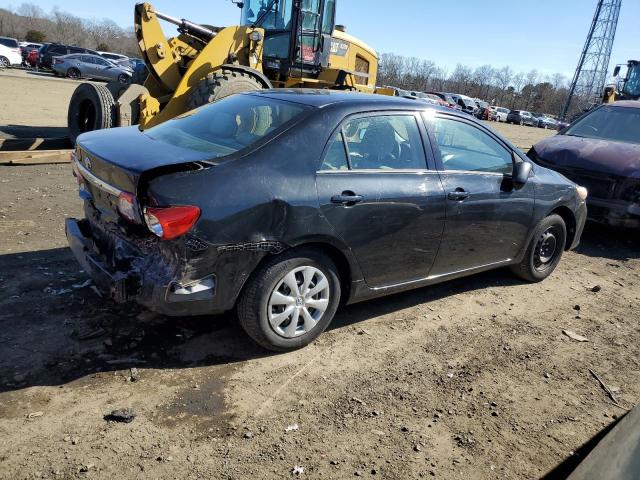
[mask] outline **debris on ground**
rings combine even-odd
[[[292,472],[295,475],[300,475],[304,473],[304,467],[296,465],[296,466],[293,467]]]
[[[296,431],[300,428],[299,427],[298,424],[292,424],[294,425],[290,425],[285,428],[285,432]]]
[[[596,293],[600,291],[601,290],[601,286],[600,285],[597,285],[593,286],[590,290],[592,291],[590,292]]]
[[[73,284],[72,287],[74,289],[80,289],[85,288],[91,285],[93,280],[89,279],[84,282],[80,284]]]
[[[587,338],[576,333],[570,330],[563,330],[562,333],[573,340],[577,341],[578,342],[589,342],[588,338]]]
[[[120,409],[114,410],[110,413],[104,416],[104,420],[111,422],[127,423],[131,423],[135,419],[136,415],[133,409],[127,408],[123,408],[125,409]]]
[[[41,417],[45,414],[44,413],[43,411],[37,411],[27,414],[26,417],[28,419],[32,419],[36,418]]]
[[[621,408],[626,409],[626,408],[619,404],[619,403],[614,393],[611,388],[608,387],[601,378],[595,371],[590,368],[589,371],[594,378],[598,381],[603,390],[607,393],[613,404]]]

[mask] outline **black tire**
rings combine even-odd
[[[83,83],[76,88],[71,98],[68,111],[68,130],[70,139],[75,143],[78,136],[82,133],[95,130],[110,128],[116,126],[116,116],[115,101],[109,89],[104,85],[97,85],[89,83]]]
[[[70,78],[75,79],[79,79],[81,76],[81,71],[76,68],[70,68],[67,72],[67,76]]]
[[[205,79],[201,80],[197,86],[190,95],[188,99],[188,105],[191,110],[226,97],[236,93],[259,90],[263,88],[262,84],[253,76],[248,73],[223,69],[212,73],[209,73]]]
[[[8,58],[4,57],[5,56],[0,56],[0,68],[8,68],[10,65]]]
[[[525,255],[520,263],[511,267],[512,271],[520,277],[530,282],[540,282],[549,276],[555,269],[559,263],[566,246],[567,234],[565,222],[559,215],[553,214],[543,219],[538,225],[527,248]],[[549,247],[550,243],[553,243],[553,248]]]
[[[246,333],[259,345],[269,350],[282,352],[297,349],[305,346],[313,341],[327,328],[334,316],[340,302],[341,287],[337,269],[333,261],[325,255],[317,251],[304,249],[286,252],[274,257],[254,272],[242,291],[237,306],[237,311],[240,324]],[[274,291],[288,274],[298,268],[311,267],[321,271],[328,283],[328,304],[324,312],[315,325],[310,330],[292,338],[288,338],[276,332],[275,328],[271,326],[269,319],[269,302]],[[304,322],[301,315],[297,323],[304,331]]]

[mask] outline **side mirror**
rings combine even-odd
[[[619,74],[622,66],[618,65],[614,68],[613,75],[615,77],[617,77]]]
[[[532,165],[528,162],[524,161],[517,157],[515,160],[512,177],[514,185],[518,186],[522,186],[527,183],[532,170]]]

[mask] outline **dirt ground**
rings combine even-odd
[[[0,168],[0,479],[140,478],[187,479],[355,478],[534,479],[543,477],[564,461],[575,461],[579,447],[626,411],[612,403],[588,369],[595,371],[614,391],[619,404],[628,409],[640,401],[640,244],[637,234],[589,226],[577,251],[567,253],[553,276],[538,285],[524,284],[504,269],[344,308],[317,342],[297,352],[273,355],[251,345],[231,314],[217,317],[167,318],[132,307],[119,307],[99,298],[65,246],[63,218],[82,214],[69,164]],[[498,125],[520,147],[549,132],[523,127]],[[137,415],[131,423],[108,422],[103,418],[114,409],[131,408]],[[562,332],[568,329],[589,339],[576,343]],[[5,91],[7,77],[0,77],[0,91]]]

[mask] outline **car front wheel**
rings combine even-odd
[[[255,272],[249,280],[240,297],[237,308],[240,324],[248,335],[257,343],[267,349],[275,351],[288,351],[303,347],[318,337],[327,327],[333,318],[340,302],[341,288],[336,266],[332,260],[324,254],[311,250],[301,250],[288,252],[273,258]]]
[[[520,277],[531,282],[538,282],[543,280],[549,276],[555,269],[559,263],[566,245],[567,234],[565,222],[559,215],[554,214],[545,218],[539,223],[529,244],[523,259],[519,264],[512,266],[513,272]]]

